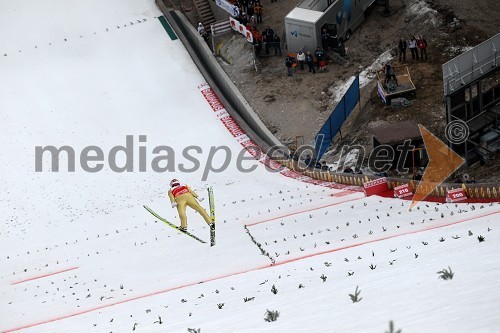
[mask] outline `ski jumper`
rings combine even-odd
[[[198,194],[190,189],[189,186],[185,185],[175,184],[178,186],[173,186],[168,193],[171,203],[177,202],[177,208],[178,212],[181,222],[181,228],[187,228],[186,205],[193,209],[197,211],[204,219],[206,223],[210,225],[212,221],[210,217],[204,209],[200,205],[196,199],[198,196]]]

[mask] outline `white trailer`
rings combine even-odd
[[[333,48],[339,47],[344,41],[348,40],[351,34],[363,21],[365,17],[364,12],[375,0],[302,0],[285,18],[285,28],[287,48],[289,52],[296,52],[301,49],[305,51],[314,51],[317,47],[322,45],[322,41],[321,37],[323,28],[327,30],[331,39],[329,46]]]

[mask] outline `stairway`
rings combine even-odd
[[[333,60],[335,62],[343,66],[347,63],[347,60],[341,56],[337,53],[332,51],[326,51],[325,53],[327,54],[329,58]]]
[[[201,22],[207,31],[211,30],[210,29],[210,24],[215,22],[216,21],[209,3],[210,0],[192,0],[195,8],[196,8],[198,16],[199,16]]]

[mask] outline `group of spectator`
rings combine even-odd
[[[261,5],[260,0],[233,0],[232,3],[237,6],[240,14],[238,18],[237,18],[240,23],[246,26],[250,23],[255,29],[259,23],[262,23],[263,6]]]
[[[319,161],[312,158],[310,154],[309,153],[303,161],[306,166],[318,169],[320,169],[323,171],[331,171],[332,169],[327,165],[326,161],[319,162]],[[363,174],[360,168],[356,166],[354,168],[350,165],[346,165],[344,169],[343,168],[343,173],[358,174]],[[387,176],[387,174],[383,175],[380,176]]]
[[[360,168],[359,167],[355,167],[354,169],[349,165],[348,165],[344,168],[343,173],[360,174],[362,174],[362,172]]]
[[[470,176],[470,175],[466,173],[461,176],[461,177],[457,175],[454,179],[453,182],[454,183],[465,183],[469,184],[476,183],[476,180],[474,176]]]
[[[304,160],[305,165],[309,167],[313,167],[319,169],[320,169],[323,171],[329,171],[330,169],[328,165],[327,166],[326,161],[322,161],[321,164],[319,161],[311,159],[311,155],[308,154]]]
[[[255,48],[256,55],[260,56],[264,55],[270,55],[273,49],[275,55],[280,55],[282,54],[280,37],[274,33],[273,29],[269,26],[261,32],[260,32],[257,25],[263,22],[262,16],[263,12],[263,7],[259,0],[235,0],[231,2],[238,7],[240,15],[236,19],[240,24],[245,26],[247,30],[252,33],[253,41]]]
[[[298,68],[298,69],[303,71],[306,65],[308,66],[309,72],[316,73],[315,65],[319,71],[323,71],[326,69],[325,52],[321,47],[317,47],[317,49],[314,53],[314,57],[310,50],[305,53],[301,50],[298,51],[295,57],[288,55],[285,59],[285,65],[287,69],[287,75],[292,77],[294,62]]]
[[[407,41],[402,38],[399,39],[398,46],[398,51],[399,61],[406,61],[406,55],[407,49],[409,49],[413,60],[427,60],[427,54],[426,50],[428,45],[426,40],[423,36],[419,36],[418,40],[415,36],[413,36]]]
[[[269,26],[260,33],[258,29],[254,28],[250,28],[253,38],[253,42],[255,46],[255,52],[257,56],[262,56],[264,51],[264,55],[270,55],[272,48],[274,51],[274,55],[280,55],[280,57],[282,53],[281,46],[281,40],[279,36],[275,34],[272,28]]]

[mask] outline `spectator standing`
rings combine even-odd
[[[240,23],[241,24],[245,26],[246,27],[248,23],[247,16],[246,18],[246,13],[242,12],[239,17],[238,20]]]
[[[306,166],[310,167],[313,163],[313,161],[310,155],[308,154],[304,160],[304,162],[306,165]]]
[[[399,62],[403,61],[406,62],[406,58],[407,42],[402,38],[400,38],[398,45]]]
[[[279,52],[280,57],[282,55],[281,46],[281,41],[278,35],[276,33],[273,38],[273,45],[275,50],[275,54],[276,56]]]
[[[200,22],[198,25],[198,26],[197,30],[200,35],[204,34],[205,32],[205,30],[203,24]]]
[[[309,68],[309,72],[313,72],[314,75],[316,72],[314,68],[313,55],[312,57],[311,52],[308,51],[306,57],[306,63],[307,63]]]
[[[262,18],[263,8],[259,1],[257,1],[254,6],[254,12],[256,16],[257,22],[258,23],[262,23]]]
[[[334,34],[336,35],[329,35],[330,37],[329,45],[330,45],[332,49],[336,50],[340,48],[338,37],[336,33]]]
[[[426,61],[427,59],[427,55],[426,51],[427,45],[427,41],[421,36],[419,36],[419,38],[417,42],[418,49],[420,49],[420,56],[421,60],[424,60],[424,56]],[[417,54],[417,61],[418,59],[418,52]]]
[[[287,68],[287,76],[292,76],[292,69],[293,61],[291,57],[289,56],[288,55],[285,59],[285,65]]]
[[[206,41],[208,41],[208,34],[207,34],[205,29],[202,23],[200,22],[198,25],[198,26],[197,30],[200,36]]]
[[[263,32],[262,34],[265,35],[266,39],[265,37],[266,42],[265,45],[265,50],[266,54],[269,54],[269,48],[274,38],[274,32],[269,25]]]
[[[415,37],[416,36],[412,36],[412,37],[408,43],[408,47],[410,50],[412,55],[412,59],[420,60],[419,59],[419,57],[417,47],[417,41]]]
[[[322,38],[322,42],[323,50],[327,51],[329,46],[330,40],[330,36],[327,30],[323,28],[321,38]]]
[[[247,6],[247,10],[246,11],[248,20],[250,20],[251,16],[252,18],[254,14],[254,8],[253,3],[249,3]]]
[[[387,61],[387,62],[384,67],[385,79],[384,83],[386,83],[386,84],[392,79],[397,80],[395,73],[394,67],[392,65],[390,61]]]
[[[257,21],[255,17],[256,16],[251,16],[250,19],[249,24],[253,30],[256,30],[257,28]]]
[[[299,50],[297,54],[297,60],[299,63],[300,70],[304,70],[304,65],[306,60],[306,56],[305,55],[302,51],[303,50]]]
[[[262,49],[262,37],[258,30],[254,30],[252,31],[254,46],[255,44],[255,51],[258,56],[260,56]]]
[[[321,60],[320,62],[319,60],[319,70],[321,71],[325,71],[326,69],[326,62],[325,60]]]
[[[272,40],[274,36],[274,32],[272,28],[269,25],[264,31],[265,34],[269,37],[270,37],[270,40]]]
[[[317,47],[317,49],[314,54],[316,58],[317,62],[318,70],[322,69],[321,68],[320,62],[324,62],[324,51],[319,47]]]
[[[264,46],[266,56],[267,55],[269,54],[269,50],[270,42],[272,41],[268,40],[268,36],[267,36],[264,31],[262,34],[262,43]]]

